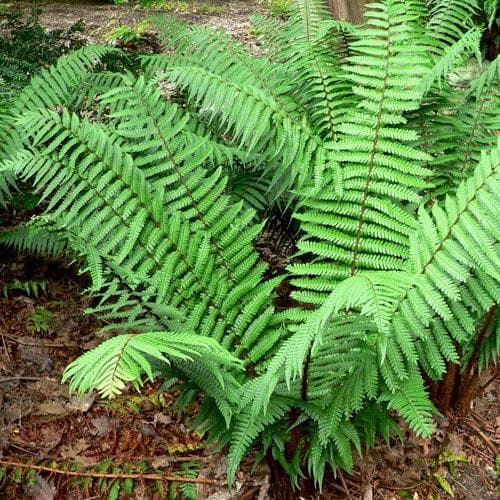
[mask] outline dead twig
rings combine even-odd
[[[339,477],[341,481],[343,489],[344,489],[348,499],[351,500],[352,500],[352,495],[351,497],[350,491],[347,485],[344,477],[342,473],[343,472],[339,470]]]
[[[470,414],[478,424],[480,423],[483,427],[483,428],[487,429],[491,432],[494,432],[495,429],[494,429],[493,425],[482,416],[474,410],[470,410]]]
[[[146,480],[189,483],[194,483],[220,486],[224,486],[228,483],[225,481],[202,478],[183,477],[151,473],[104,473],[90,472],[66,471],[50,467],[5,460],[0,460],[0,464],[9,467],[25,468],[39,471],[68,476],[115,479],[129,479]]]
[[[256,486],[250,489],[239,497],[239,500],[249,500],[254,499],[256,495],[259,491],[260,490],[260,486]]]
[[[464,445],[470,449],[477,455],[481,455],[481,457],[485,459],[488,463],[489,462],[491,461],[491,457],[485,454],[484,452],[473,446],[466,441],[465,440]]]
[[[475,421],[469,418],[464,419],[469,427],[479,436],[495,455],[496,456],[499,452],[498,447],[478,426]]]
[[[411,490],[415,489],[428,482],[426,480],[422,480],[422,481],[417,482],[407,486],[390,486],[383,483],[378,483],[377,487],[378,486],[383,489],[394,491],[401,490]]]
[[[8,382],[24,380],[31,381],[41,381],[39,380],[55,381],[56,379],[45,377],[40,377],[20,376],[13,376],[11,377],[6,377],[0,378],[0,383],[4,383]]]
[[[112,455],[105,454],[107,459],[112,459],[114,463],[130,462],[135,460],[149,463],[154,462],[160,458],[165,459],[165,464],[172,464],[199,461],[207,461],[211,459],[211,457],[207,457],[194,455],[190,456],[167,456],[163,457],[153,456],[136,456]],[[54,455],[37,454],[36,457],[40,460],[48,460],[59,461],[63,457]],[[90,463],[83,467],[93,467],[95,464]]]
[[[68,344],[59,343],[45,342],[31,342],[20,339],[12,335],[6,334],[2,334],[2,336],[7,338],[21,345],[40,347],[46,347],[67,348],[76,347],[76,345],[68,343]]]

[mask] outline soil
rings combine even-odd
[[[263,12],[261,4],[256,0],[225,1],[221,0],[191,0],[182,2],[178,0],[170,0],[166,5],[172,5],[172,10],[143,8],[133,4],[112,5],[110,2],[90,0],[79,0],[75,2],[42,0],[36,3],[36,7],[42,9],[41,21],[42,25],[49,29],[57,29],[68,28],[79,20],[83,20],[85,27],[85,38],[90,42],[99,42],[115,27],[126,24],[132,26],[153,15],[163,15],[174,16],[185,21],[224,29],[228,33],[243,41],[251,40],[249,30],[251,26],[250,17]],[[32,2],[20,1],[15,3],[25,10],[34,7]]]
[[[4,461],[24,464],[33,463],[60,468],[65,463],[75,464],[81,472],[96,470],[107,472],[116,466],[121,471],[140,471],[142,465],[149,472],[167,474],[185,474],[185,467],[198,472],[200,476],[223,484],[225,477],[225,456],[206,448],[201,436],[189,430],[191,417],[197,405],[180,414],[175,405],[178,393],[162,390],[159,384],[148,384],[140,394],[130,390],[112,401],[101,400],[93,393],[82,398],[70,394],[67,386],[60,383],[63,369],[82,352],[99,344],[104,339],[98,332],[100,325],[96,318],[83,314],[91,300],[82,293],[87,285],[85,277],[78,276],[73,268],[57,262],[10,254],[2,250],[0,257],[0,392],[0,470]],[[83,498],[92,494],[106,498],[112,484],[102,487],[94,483],[86,485],[77,480],[69,481],[64,475],[39,475],[31,477],[23,476],[22,482],[0,480],[0,498]],[[234,490],[243,495],[251,489],[265,499],[267,490],[265,469],[261,466],[252,476],[241,472]],[[229,498],[224,486],[200,485],[199,498],[206,498],[215,493],[218,498]],[[158,485],[136,485],[135,498],[166,498],[152,489]],[[24,283],[37,281],[46,285],[38,288],[37,296],[14,288],[15,280]],[[45,312],[45,319],[36,322],[41,310]],[[9,467],[10,478],[14,470],[21,472],[21,468]],[[45,492],[43,497],[36,495],[41,487]],[[60,496],[64,492],[72,496]]]
[[[57,470],[71,467],[87,474],[124,472],[188,476],[196,476],[218,482],[214,484],[194,484],[200,499],[271,499],[270,471],[263,463],[252,473],[252,456],[243,464],[232,493],[224,486],[225,456],[206,446],[201,436],[188,430],[196,405],[181,414],[176,405],[177,392],[165,390],[158,384],[147,384],[140,395],[130,390],[112,401],[105,401],[92,394],[80,399],[70,395],[67,386],[59,384],[64,368],[81,353],[103,341],[97,318],[83,314],[91,299],[82,293],[89,283],[70,266],[34,257],[18,256],[0,249],[0,499],[107,498],[117,483],[114,477],[71,477],[49,470],[41,471],[24,469],[21,464],[34,464]],[[447,498],[451,490],[458,499],[485,500],[497,498],[498,467],[495,463],[500,445],[499,382],[498,378],[491,381],[466,417],[459,421],[442,417],[438,421],[438,429],[433,439],[420,439],[403,427],[403,439],[379,444],[358,463],[352,473],[327,477],[323,490],[316,498],[410,499]],[[43,8],[42,23],[50,29],[67,27],[80,19],[84,19],[88,40],[100,40],[115,25],[136,23],[151,14],[151,10],[138,9],[131,5],[114,6],[101,2],[37,2]],[[247,43],[253,43],[249,30],[249,17],[261,8],[256,1],[227,2],[211,0],[210,4],[221,7],[217,14],[199,13],[201,2],[193,2],[189,11],[174,14],[189,21],[220,27]],[[292,244],[286,241],[287,251],[283,251],[282,239],[270,243],[268,235],[257,246],[270,265],[272,274],[279,273],[286,263]],[[167,498],[167,483],[144,477],[134,481],[134,498]],[[172,498],[188,498],[176,481],[169,485]],[[14,286],[38,280],[29,292]],[[491,373],[484,372],[484,381],[491,379]],[[284,289],[282,300],[286,301],[288,291]],[[25,8],[32,4],[19,2]]]

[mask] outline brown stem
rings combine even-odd
[[[227,484],[225,481],[216,480],[212,480],[204,478],[198,478],[174,476],[150,473],[104,473],[90,472],[66,471],[49,467],[4,460],[0,460],[0,464],[9,467],[24,468],[36,470],[43,472],[48,472],[61,475],[70,476],[96,478],[126,479],[155,480],[174,482],[193,483],[223,486]]]
[[[2,333],[1,336],[13,341],[17,343],[22,345],[39,347],[44,348],[53,347],[62,348],[66,348],[77,347],[77,344],[61,343],[44,342],[40,342],[32,341],[34,342],[27,341],[23,339],[18,338],[12,335]]]
[[[496,305],[491,307],[486,316],[476,341],[474,349],[463,373],[458,395],[457,408],[458,415],[464,414],[467,410],[472,400],[480,389],[479,375],[476,367],[479,356],[480,349],[483,342],[489,333],[490,327],[496,312]]]
[[[495,305],[491,307],[486,316],[482,327],[480,331],[471,356],[464,371],[464,375],[467,377],[471,377],[473,375],[477,360],[479,356],[479,352],[484,339],[488,336],[490,327],[492,322],[495,315],[497,306]]]
[[[479,377],[476,373],[475,375],[470,377],[469,381],[460,388],[456,406],[456,412],[458,416],[462,416],[467,413],[470,408],[471,401],[475,398],[479,391],[480,384],[479,383]]]
[[[499,451],[498,446],[484,433],[472,419],[467,418],[466,417],[465,422],[470,428],[476,432],[478,436],[482,438],[486,445],[488,446],[495,456],[498,455]]]
[[[436,403],[442,413],[445,414],[449,412],[456,402],[456,393],[458,384],[460,377],[459,368],[457,364],[449,364],[447,372],[443,380],[439,385],[436,396]]]
[[[55,381],[57,380],[53,378],[43,377],[19,376],[11,376],[13,377],[8,377],[0,378],[0,383],[1,383],[24,380],[31,381],[37,381],[44,380],[51,381]]]

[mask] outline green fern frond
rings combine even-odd
[[[422,384],[422,380],[420,376],[415,376],[402,383],[398,391],[394,394],[390,393],[382,396],[382,400],[386,399],[388,403],[388,408],[396,410],[408,423],[410,426],[419,436],[428,437],[434,432],[434,426],[433,417],[439,413],[429,399]]]
[[[79,97],[78,89],[85,84],[86,80],[105,55],[117,51],[110,47],[96,45],[79,49],[58,59],[56,64],[46,69],[42,69],[18,95],[9,110],[9,121],[3,128],[2,133],[3,137],[0,146],[0,159],[15,155],[18,149],[22,144],[22,139],[16,135],[16,119],[24,112],[36,111],[38,109],[54,109],[60,106],[69,106],[74,99]]]
[[[11,110],[1,111],[0,192],[6,192],[4,171],[31,185],[46,212],[16,233],[1,233],[0,243],[68,253],[91,278],[92,313],[102,318],[112,338],[70,365],[63,377],[77,393],[95,389],[107,397],[158,376],[179,382],[180,405],[201,402],[195,424],[220,446],[229,446],[228,477],[230,484],[242,459],[254,445],[278,462],[296,485],[305,465],[320,483],[327,467],[350,469],[364,446],[374,446],[378,433],[388,441],[397,426],[390,414],[398,412],[421,436],[432,433],[434,413],[423,380],[442,378],[450,363],[465,363],[475,351],[478,326],[500,300],[499,146],[493,147],[498,138],[498,61],[474,65],[465,59],[478,48],[481,29],[475,0],[388,0],[368,5],[364,27],[331,20],[323,0],[297,0],[288,21],[264,21],[259,28],[269,39],[257,56],[222,32],[171,21],[157,21],[166,52],[143,58],[141,75],[106,71],[106,47],[74,53],[36,76]],[[262,247],[264,220],[273,206],[295,213],[302,234],[288,276],[266,268],[254,246]],[[479,351],[479,370],[496,361],[499,351],[498,318],[494,318]],[[298,428],[305,439],[296,446],[291,434]],[[293,307],[280,311],[291,290]],[[272,300],[279,284],[279,303]]]
[[[497,0],[483,0],[482,5],[483,9],[488,21],[488,28],[491,29],[494,22],[498,20],[500,8],[499,1]]]
[[[477,0],[431,0],[429,3],[429,19],[427,25],[427,31],[434,41],[432,49],[437,55],[441,54],[445,51],[447,46],[451,45],[462,37],[465,32],[472,28],[474,23],[473,18],[479,9]]]
[[[233,484],[234,478],[238,467],[244,457],[257,437],[267,427],[285,415],[286,411],[290,408],[290,401],[285,398],[281,398],[275,397],[268,407],[268,410],[265,415],[254,416],[251,411],[246,411],[238,414],[235,420],[234,427],[232,434],[232,441],[229,450],[227,472],[228,482],[230,486]]]
[[[312,262],[290,266],[294,277],[293,283],[302,289],[293,296],[305,302],[321,303],[339,280],[354,274],[359,270],[401,270],[408,253],[409,236],[414,226],[414,219],[405,208],[405,204],[419,202],[421,190],[426,186],[425,176],[431,172],[422,165],[429,157],[411,146],[419,138],[415,132],[404,127],[406,121],[402,113],[415,109],[419,105],[420,95],[418,91],[419,77],[427,72],[427,57],[418,39],[408,44],[408,40],[413,34],[403,2],[389,1],[384,4],[373,4],[368,13],[368,27],[360,31],[360,39],[349,46],[357,53],[349,58],[350,65],[345,67],[353,84],[353,92],[361,99],[360,103],[340,126],[338,140],[332,144],[333,158],[341,164],[344,178],[342,195],[338,196],[328,184],[320,193],[302,201],[303,208],[297,216],[306,235],[298,244],[300,252],[312,256]]]
[[[296,182],[299,187],[309,180],[314,179],[317,189],[321,184],[324,170],[328,163],[328,154],[324,149],[320,138],[299,109],[299,105],[286,93],[290,88],[289,74],[280,67],[264,58],[251,58],[247,51],[221,34],[212,34],[203,29],[197,28],[183,34],[181,45],[175,48],[180,52],[171,63],[164,58],[165,64],[161,69],[165,70],[166,77],[187,93],[189,104],[197,108],[201,117],[210,123],[215,120],[219,129],[235,143],[243,147],[250,153],[258,150],[263,156],[280,157],[280,164],[274,172],[265,172],[273,188],[280,186],[276,196]],[[182,56],[187,47],[197,55]],[[240,113],[245,113],[246,121],[239,120]]]
[[[393,318],[393,332],[406,332],[408,338],[418,339],[430,349],[427,353],[427,360],[432,351],[439,357],[443,347],[435,344],[432,348],[433,335],[426,337],[425,332],[432,322],[439,336],[450,335],[451,339],[463,340],[469,337],[473,323],[466,309],[459,310],[459,303],[462,299],[464,284],[470,282],[483,287],[494,295],[498,294],[500,257],[497,241],[500,234],[496,209],[500,184],[500,150],[498,146],[479,163],[473,177],[460,185],[455,198],[448,197],[442,207],[436,203],[432,208],[432,219],[422,207],[419,213],[419,228],[412,238],[410,265],[411,272],[421,277],[394,303]],[[468,323],[469,332],[460,333]]]
[[[447,78],[452,69],[456,68],[457,64],[462,61],[464,57],[470,54],[478,53],[481,36],[481,31],[478,27],[473,27],[462,35],[456,42],[446,47],[442,54],[433,61],[433,66],[427,75],[422,79],[421,86],[422,94],[425,95],[431,88],[435,84],[441,86],[443,81]]]
[[[295,14],[290,17],[287,34],[288,44],[279,55],[279,59],[283,61],[297,83],[293,94],[299,103],[306,109],[320,136],[325,139],[334,139],[339,126],[348,112],[356,103],[346,74],[342,67],[342,52],[336,50],[335,37],[339,34],[337,44],[340,48],[345,40],[342,36],[348,31],[353,34],[354,29],[345,23],[335,23],[329,20],[330,16],[323,0],[306,1],[300,0],[295,3]]]
[[[480,348],[479,354],[478,369],[480,371],[486,370],[491,365],[496,366],[499,358],[500,358],[500,323],[499,314],[497,310],[489,331],[485,339]]]
[[[12,192],[16,187],[15,181],[15,177],[13,173],[10,169],[5,166],[0,166],[0,207],[6,208],[8,202],[11,198]]]
[[[15,179],[15,175],[10,165],[4,162],[0,164],[0,208],[5,208],[12,197],[12,191],[16,189]],[[5,160],[5,150],[7,146],[8,137],[7,133],[12,123],[12,119],[8,112],[6,103],[0,100],[0,160]],[[0,86],[2,83],[0,80]]]
[[[261,227],[249,225],[253,213],[241,210],[241,204],[229,204],[229,196],[221,195],[227,182],[219,175],[206,180],[212,191],[199,181],[205,175],[202,164],[207,155],[196,156],[202,140],[186,149],[181,126],[170,121],[179,114],[176,106],[164,107],[154,87],[145,86],[143,80],[125,80],[125,85],[104,98],[122,100],[124,95],[137,102],[140,112],[134,119],[119,110],[112,114],[112,131],[102,125],[90,124],[63,109],[60,115],[55,112],[26,113],[19,122],[29,148],[17,156],[17,167],[26,180],[31,179],[42,197],[50,198],[48,209],[60,226],[79,237],[80,243],[74,248],[86,258],[95,290],[100,290],[108,281],[107,275],[121,269],[124,284],[130,283],[132,276],[143,276],[133,298],[130,291],[113,288],[105,289],[103,301],[114,301],[118,292],[121,301],[105,313],[143,330],[151,324],[144,316],[151,315],[152,307],[144,308],[146,303],[165,304],[178,308],[186,318],[186,327],[222,343],[250,363],[268,355],[280,337],[279,328],[259,344],[266,334],[267,323],[271,317],[268,302],[277,280],[260,283],[264,265],[257,264],[257,255],[250,243]],[[144,142],[149,143],[150,156],[136,154],[145,151]],[[176,198],[182,200],[174,212],[172,206]],[[155,326],[162,322],[159,318],[152,321]],[[156,134],[154,140],[148,135],[151,130]]]
[[[18,252],[25,252],[30,254],[48,256],[55,259],[61,257],[66,251],[68,246],[67,241],[63,234],[54,231],[50,231],[45,221],[35,221],[21,225],[9,230],[0,231],[0,244],[14,249]]]
[[[458,92],[449,86],[437,96],[436,92],[431,92],[424,105],[415,115],[413,123],[422,130],[421,146],[434,157],[427,165],[433,170],[432,181],[434,186],[430,191],[430,196],[440,198],[449,193],[453,194],[460,182],[470,176],[481,157],[482,151],[489,149],[495,145],[500,124],[498,119],[500,104],[500,97],[496,89],[500,80],[499,75],[500,62],[498,58],[490,64],[485,64],[477,77],[472,80],[464,91]]]
[[[109,339],[76,360],[68,366],[63,375],[63,382],[69,382],[71,390],[81,394],[95,388],[103,397],[112,397],[122,392],[127,383],[133,383],[138,390],[143,382],[142,377],[144,373],[149,380],[153,380],[153,374],[151,358],[169,364],[171,358],[177,358],[181,360],[191,360],[195,357],[209,355],[213,352],[218,355],[219,360],[232,364],[237,362],[228,352],[223,350],[215,341],[191,334],[160,332],[150,332],[146,333],[122,335]]]

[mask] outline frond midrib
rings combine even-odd
[[[186,194],[189,198],[195,210],[200,221],[209,235],[209,239],[216,252],[219,259],[223,266],[230,281],[233,286],[237,285],[237,280],[232,271],[217,240],[213,235],[210,226],[206,220],[184,177],[173,155],[165,135],[159,126],[152,113],[149,107],[143,98],[141,92],[135,92],[135,93],[136,97],[141,104],[143,109],[156,130],[170,161],[173,166],[179,180]],[[135,91],[135,85],[132,89]]]
[[[481,189],[492,176],[496,175],[496,169],[500,164],[498,162],[491,170],[491,171],[476,188],[472,197],[467,202],[462,210],[458,212],[456,218],[451,224],[446,234],[444,235],[439,244],[434,250],[428,260],[423,266],[419,274],[423,276],[428,266],[432,264],[437,255],[442,249],[447,240],[451,238],[454,227],[459,224],[461,216],[468,211],[469,205],[473,203]],[[409,292],[416,286],[414,285],[407,288],[404,295],[397,301],[393,309],[393,314],[397,313],[400,309],[401,304],[407,299]]]
[[[387,89],[387,83],[389,76],[389,64],[391,55],[392,41],[390,36],[388,36],[388,43],[385,60],[383,85],[381,91],[381,98],[379,102],[379,106],[376,118],[374,137],[372,144],[368,166],[368,170],[367,174],[362,202],[360,209],[360,214],[353,249],[353,254],[351,266],[351,275],[354,275],[356,271],[357,258],[359,251],[359,247],[364,221],[364,215],[366,208],[366,204],[369,193],[369,191],[374,164],[374,160],[377,149],[378,140],[381,124],[381,120],[383,112],[383,105],[385,98],[385,93]]]

